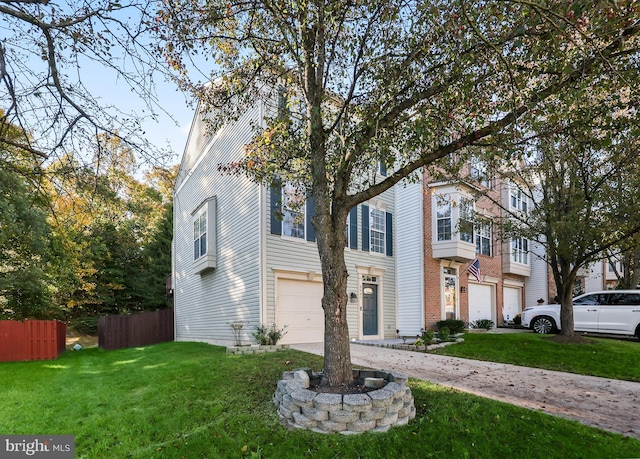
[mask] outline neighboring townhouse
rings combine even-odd
[[[531,205],[529,199],[515,186],[507,181],[489,175],[489,170],[483,162],[473,158],[462,172],[461,179],[454,181],[435,181],[424,175],[419,182],[397,190],[398,208],[397,252],[398,268],[398,323],[400,335],[412,335],[434,326],[436,322],[445,319],[460,319],[467,323],[482,319],[491,319],[496,326],[512,320],[522,310],[525,299],[525,285],[531,274],[531,262],[529,241],[525,239],[502,241],[497,231],[499,219],[505,216],[494,200],[512,212],[527,212]],[[424,289],[418,294],[410,290],[408,286],[422,284]],[[486,192],[490,196],[477,199],[478,191]]]
[[[618,278],[615,271],[619,273],[623,271],[623,267],[622,262],[616,261],[615,267],[610,260],[599,260],[583,268],[579,269],[577,275],[574,286],[574,296],[586,293],[597,291],[615,289],[618,284]],[[527,299],[527,305],[534,305],[536,301],[530,301],[536,295],[543,299],[548,298],[548,301],[552,303],[557,301],[556,297],[557,291],[550,268],[545,262],[543,267],[539,268],[546,270],[535,277],[540,279],[539,284],[535,290],[535,295]]]
[[[261,124],[264,116],[271,108],[258,103],[237,121],[224,127],[212,136],[206,136],[203,118],[196,112],[180,167],[174,193],[173,285],[177,341],[200,341],[224,345],[235,344],[236,338],[232,326],[242,325],[237,337],[242,344],[256,343],[252,333],[261,325],[287,329],[280,343],[321,342],[324,338],[324,318],[321,300],[323,292],[321,268],[311,218],[312,206],[309,199],[302,207],[292,205],[301,195],[287,183],[271,187],[256,184],[243,175],[223,174],[218,167],[244,158],[244,146],[252,139],[252,126]],[[396,313],[395,197],[393,189],[351,210],[348,222],[349,243],[344,252],[349,273],[347,314],[351,339],[378,339],[396,337]]]

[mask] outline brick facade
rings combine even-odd
[[[439,258],[433,258],[433,233],[436,229],[433,223],[433,213],[437,210],[433,208],[433,195],[438,191],[431,187],[426,178],[423,182],[423,211],[424,227],[423,240],[424,262],[424,305],[425,329],[433,328],[436,322],[445,318],[444,305],[444,275],[445,269],[457,275],[457,289],[458,313],[457,318],[469,323],[469,284],[477,283],[475,277],[466,270],[474,260],[459,260]],[[493,288],[492,297],[492,315],[495,319],[496,325],[501,325],[504,320],[502,309],[504,303],[503,290],[505,283],[511,287],[520,286],[520,304],[524,305],[524,288],[525,276],[507,273],[503,272],[503,243],[497,229],[499,225],[493,224],[491,233],[492,239],[491,256],[480,254],[476,254],[480,264],[483,281],[481,285],[489,285]],[[491,200],[500,200],[501,192],[501,183],[497,180],[493,180],[491,189],[485,189],[492,198],[482,197],[476,201],[475,206],[476,213],[494,220],[501,215],[501,208]],[[464,189],[465,185],[459,185]],[[470,193],[474,192],[469,188]]]

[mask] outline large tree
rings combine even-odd
[[[552,101],[572,97],[577,89],[592,85],[595,91],[614,91],[628,79],[637,83],[638,3],[625,1],[589,1],[559,2],[551,0],[503,1],[438,0],[429,2],[406,0],[369,1],[197,0],[168,0],[159,15],[159,30],[165,59],[176,70],[179,81],[199,98],[214,130],[236,118],[257,100],[273,100],[279,90],[290,108],[264,120],[240,165],[247,175],[266,184],[275,179],[304,184],[313,198],[315,228],[324,284],[325,346],[325,383],[335,387],[352,381],[346,314],[347,296],[347,271],[344,259],[347,215],[351,208],[385,191],[413,173],[452,154],[480,144],[512,145],[529,132],[528,125],[540,121],[539,113]],[[390,173],[382,179],[371,173],[380,162]],[[195,72],[195,62],[210,63],[204,74]]]

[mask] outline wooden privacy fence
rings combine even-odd
[[[174,317],[172,307],[153,312],[130,315],[116,315],[99,317],[98,325],[99,347],[106,350],[112,350],[124,348],[149,345],[174,340]]]
[[[51,320],[27,320],[23,322],[3,319],[0,323],[0,362],[56,359],[59,355],[65,351],[66,339],[66,326],[63,322]]]

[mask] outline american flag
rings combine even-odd
[[[473,274],[477,281],[481,284],[482,280],[480,269],[480,264],[478,259],[476,258],[474,261],[467,269],[471,274]]]

